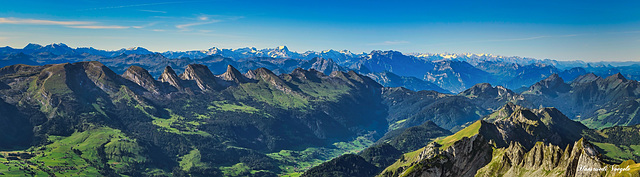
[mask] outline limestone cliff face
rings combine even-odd
[[[79,79],[85,77],[90,80],[98,87],[102,90],[109,93],[117,92],[119,89],[116,85],[116,83],[120,83],[120,79],[117,74],[101,63],[94,61],[88,62],[82,62],[70,64],[64,64],[65,71],[69,73],[72,78]],[[84,73],[77,71],[81,71],[84,70]]]
[[[528,109],[508,104],[499,111],[493,114],[492,123],[482,120],[451,136],[427,145],[416,157],[406,161],[400,160],[383,171],[380,176],[434,176],[449,177],[472,176],[566,176],[601,176],[612,175],[605,171],[598,171],[598,169],[609,169],[611,168],[601,161],[601,156],[597,149],[589,142],[580,138],[580,133],[587,127],[569,119],[554,108]],[[455,142],[444,150],[436,142],[447,144],[453,141]]]
[[[181,80],[191,81],[195,81],[195,85],[201,90],[213,90],[218,89],[221,87],[216,80],[216,78],[207,66],[199,64],[189,64],[185,70],[185,72],[180,75]]]
[[[598,151],[590,143],[585,140],[579,140],[572,145],[568,146],[563,150],[558,146],[550,144],[538,143],[531,149],[527,151],[518,142],[512,143],[506,148],[497,149],[492,161],[477,172],[477,176],[547,176],[555,176],[559,177],[572,176],[605,176],[610,167],[600,161]],[[597,171],[602,168],[606,171]]]
[[[588,74],[577,77],[573,80],[570,85],[566,83],[560,77],[553,75],[548,78],[537,83],[521,94],[522,99],[515,101],[527,107],[539,107],[552,106],[562,111],[564,114],[573,119],[581,120],[581,122],[588,122],[588,127],[597,129],[619,125],[635,125],[640,123],[640,119],[637,118],[635,113],[639,108],[636,100],[640,94],[640,83],[636,81],[627,79],[621,74],[615,74],[605,78],[602,78],[593,74]]]
[[[317,71],[318,70],[312,69],[308,70],[308,71],[301,68],[297,68],[290,74],[284,75],[286,76],[284,77],[289,76],[298,80],[306,80],[315,82],[319,82],[321,77],[325,77],[322,73]]]
[[[184,88],[181,82],[181,81],[173,69],[169,66],[167,66],[162,74],[159,79],[159,81],[167,83],[172,86],[179,90],[183,90]]]
[[[259,68],[255,70],[254,70],[248,74],[252,79],[261,80],[273,86],[277,89],[282,91],[286,93],[293,93],[294,90],[288,85],[280,78],[272,72],[269,70],[265,68]]]
[[[222,79],[222,80],[230,82],[234,84],[239,84],[244,83],[251,82],[250,79],[241,74],[237,69],[230,65],[228,65],[227,68],[226,72],[218,76]]]
[[[535,85],[530,86],[528,92],[538,94],[544,94],[553,97],[557,97],[559,93],[564,93],[568,92],[571,88],[569,84],[566,84],[562,78],[560,78],[558,74],[553,74],[547,78],[534,84]]]
[[[346,70],[336,63],[331,59],[317,58],[315,58],[310,61],[312,63],[310,67],[312,69],[314,69],[320,71],[327,75],[328,75],[335,71],[341,71]]]
[[[429,145],[420,153],[419,158],[420,160],[411,165],[409,168],[400,170],[404,172],[397,174],[388,173],[381,176],[399,176],[420,177],[443,176],[462,177],[475,175],[476,171],[491,161],[492,153],[492,148],[488,141],[481,136],[483,135],[477,135],[469,138],[464,138],[456,142],[445,150],[440,152],[438,145],[432,144]]]
[[[576,176],[583,176],[587,177],[598,176],[612,176],[609,166],[600,161],[598,152],[593,145],[585,140],[580,140],[571,145],[567,146],[564,150],[558,146],[552,144],[538,143],[532,148],[528,150],[518,142],[511,142],[509,146],[505,148],[494,149],[490,142],[483,138],[481,134],[468,138],[464,138],[455,143],[444,151],[439,151],[439,145],[433,143],[427,146],[419,155],[419,160],[413,163],[409,166],[401,169],[395,173],[384,173],[379,176],[410,176],[415,177],[422,176],[426,177],[437,176],[449,176],[453,177],[466,176],[493,177],[491,176],[551,176],[555,177]],[[597,169],[603,169],[606,171],[597,171]]]
[[[138,66],[130,66],[125,72],[122,76],[126,79],[131,81],[135,83],[149,91],[156,94],[162,92],[161,85],[150,75],[148,71]]]
[[[528,109],[509,103],[501,109],[483,119],[493,123],[485,124],[481,133],[493,140],[499,148],[508,146],[512,142],[518,142],[527,149],[532,148],[538,142],[550,143],[561,147],[562,148],[577,141],[581,138],[581,134],[587,127],[566,117],[558,110],[554,108]]]
[[[496,110],[502,107],[504,104],[518,99],[518,95],[514,92],[502,86],[495,86],[495,87],[488,83],[479,83],[468,89],[458,94],[458,95],[467,97],[471,99],[472,101],[486,109]]]

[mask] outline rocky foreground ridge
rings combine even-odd
[[[453,135],[437,140],[417,151],[405,154],[396,163],[391,165],[381,172],[379,176],[541,176],[613,176],[636,173],[638,169],[634,172],[630,169],[624,170],[628,166],[637,168],[632,160],[619,165],[613,165],[602,162],[602,156],[597,147],[580,136],[583,131],[588,129],[583,125],[569,119],[554,108],[528,109],[511,104],[507,104],[500,110],[475,123]]]

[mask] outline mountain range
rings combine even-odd
[[[350,154],[341,156],[307,171],[303,176],[327,176],[327,174],[338,174],[338,176],[372,176],[376,174],[380,176],[637,176],[640,170],[640,166],[632,160],[622,160],[611,152],[611,147],[625,147],[626,143],[609,141],[603,136],[629,134],[623,137],[628,138],[631,144],[637,143],[638,131],[637,127],[620,127],[601,130],[592,130],[577,122],[570,120],[555,108],[529,109],[509,103],[502,108],[452,135],[438,138],[421,148],[414,148],[409,152],[398,154],[398,150],[389,144],[371,147],[357,155]],[[395,160],[379,166],[376,159],[384,159],[390,157]],[[375,153],[372,159],[369,151],[382,151],[385,153]],[[437,129],[423,129],[423,132],[437,132]],[[396,146],[403,143],[390,141]],[[351,173],[356,170],[362,173]],[[640,156],[634,156],[635,161]],[[611,162],[612,157],[617,160]],[[343,167],[355,167],[347,169]]]
[[[40,66],[12,65],[1,69],[3,88],[2,104],[8,114],[0,115],[1,121],[13,124],[5,130],[7,134],[1,139],[3,149],[27,147],[34,145],[40,147],[31,150],[33,162],[78,163],[87,169],[73,172],[88,175],[95,173],[106,175],[125,174],[132,175],[153,174],[152,169],[176,170],[197,174],[223,174],[218,167],[228,164],[239,164],[244,168],[274,172],[283,171],[277,164],[292,165],[286,161],[277,162],[275,158],[266,155],[284,150],[303,150],[309,147],[324,147],[336,142],[344,142],[361,135],[380,136],[374,132],[386,132],[385,112],[368,110],[363,108],[385,108],[379,99],[381,86],[373,80],[353,72],[334,71],[330,76],[314,70],[295,69],[291,74],[274,75],[270,70],[261,68],[242,74],[229,64],[225,73],[216,76],[205,65],[191,64],[178,76],[169,65],[157,81],[144,68],[132,66],[120,76],[99,62],[81,62]],[[58,148],[68,148],[68,143],[60,143],[52,136],[67,137],[60,141],[76,141],[83,146],[70,148],[77,154],[56,154],[62,156],[68,156],[84,162],[69,161],[49,153],[56,153]],[[197,156],[197,162],[185,160]],[[66,173],[54,170],[44,172],[61,173]],[[100,141],[94,141],[95,136],[100,136]]]
[[[33,44],[21,49],[2,48],[3,64],[12,64],[0,68],[0,130],[0,173],[5,175],[70,176],[282,176],[503,176],[523,175],[544,176],[612,176],[637,174],[640,167],[634,162],[640,160],[640,131],[637,113],[640,90],[638,82],[621,73],[601,74],[610,72],[632,70],[633,66],[605,66],[611,69],[576,68],[558,69],[557,65],[538,62],[521,65],[522,60],[494,60],[489,56],[483,61],[472,59],[477,56],[436,55],[446,59],[430,60],[394,51],[376,51],[360,55],[357,60],[335,59],[315,56],[311,58],[282,58],[294,54],[285,47],[276,48],[281,54],[260,50],[246,50],[250,57],[207,55],[201,58],[171,57],[139,48],[100,52],[90,48],[71,49],[62,43],[43,46]],[[594,173],[583,169],[621,168],[627,171]]]
[[[163,70],[164,66],[170,65],[179,72],[183,71],[188,64],[195,63],[204,64],[213,68],[218,63],[223,62],[236,66],[240,71],[244,72],[262,67],[268,68],[277,74],[290,72],[299,66],[305,69],[313,68],[328,74],[335,70],[347,71],[354,70],[361,74],[372,76],[377,75],[374,79],[388,87],[401,86],[418,91],[423,89],[458,93],[478,83],[488,82],[494,85],[500,85],[513,90],[517,90],[530,85],[555,73],[559,74],[564,78],[570,80],[576,77],[590,72],[602,77],[606,77],[621,72],[626,78],[640,80],[640,62],[596,62],[543,60],[528,58],[503,56],[484,54],[405,54],[395,51],[373,51],[369,53],[356,54],[345,50],[326,50],[321,52],[309,51],[301,53],[291,51],[285,46],[263,49],[250,48],[228,49],[212,48],[207,50],[185,51],[152,52],[141,47],[125,48],[113,51],[101,50],[93,48],[72,48],[62,43],[46,45],[30,44],[21,49],[16,49],[9,47],[0,48],[0,67],[15,64],[57,64],[70,62],[91,61],[99,61],[112,68],[118,73],[123,73],[129,65],[138,65],[148,69],[153,76],[157,77]],[[224,72],[224,67],[217,69],[211,69],[217,74]],[[392,73],[402,77],[388,77],[383,73]],[[314,64],[312,60],[324,59]],[[434,84],[427,84],[418,80],[429,82]]]

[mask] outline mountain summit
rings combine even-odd
[[[529,109],[508,105],[503,109],[516,109],[507,111],[512,113],[492,123],[481,120],[475,123],[453,135],[437,140],[433,143],[405,157],[406,161],[400,160],[383,171],[380,176],[505,176],[522,175],[547,176],[545,171],[554,171],[552,176],[595,175],[600,173],[579,170],[577,164],[597,168],[607,167],[598,158],[598,150],[590,143],[580,137],[580,133],[587,128],[577,122],[573,122],[553,108]]]
[[[179,75],[180,78],[187,81],[194,81],[197,86],[200,90],[210,90],[217,89],[220,87],[218,81],[217,83],[216,78],[212,73],[207,66],[199,64],[189,64],[185,70],[185,72]]]
[[[221,75],[221,78],[226,81],[230,81],[235,83],[238,84],[249,82],[250,82],[248,78],[246,77],[241,73],[237,69],[230,65],[227,65],[227,69],[226,72]]]
[[[183,73],[177,75],[171,66],[166,66],[159,79],[155,80],[147,70],[138,66],[129,66],[121,76],[99,62],[93,61],[40,66],[14,65],[0,68],[0,122],[9,123],[0,125],[5,130],[0,139],[0,148],[34,147],[34,151],[16,158],[53,167],[46,171],[30,167],[24,167],[10,173],[27,174],[29,170],[41,174],[49,172],[66,175],[79,174],[84,176],[130,174],[137,177],[157,173],[145,171],[148,167],[167,174],[199,174],[205,176],[235,175],[231,172],[218,170],[222,168],[248,168],[261,170],[260,174],[273,176],[289,169],[293,170],[298,160],[316,164],[318,159],[328,160],[352,149],[348,147],[340,149],[328,148],[335,143],[350,143],[361,136],[381,136],[377,132],[387,132],[386,112],[370,110],[385,110],[385,105],[381,101],[382,86],[365,76],[352,72],[334,71],[331,77],[313,69],[296,69],[291,73],[277,75],[265,68],[250,70],[246,76],[230,65],[226,65],[226,72],[218,75],[212,73],[206,65],[189,64]],[[298,153],[307,148],[315,154],[333,153],[307,159],[289,159],[282,161],[269,154],[281,152]],[[15,165],[19,162],[2,154],[0,160]],[[190,165],[184,160],[190,158],[199,159],[188,163],[196,163]],[[240,176],[250,175],[251,171],[241,172]],[[66,163],[73,164],[64,168],[59,166]],[[0,173],[7,174],[3,169],[0,163]]]

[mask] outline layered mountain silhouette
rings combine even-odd
[[[333,50],[301,53],[294,52],[283,46],[272,49],[214,49],[203,51],[154,53],[140,47],[111,51],[88,48],[71,48],[63,44],[41,45],[31,44],[22,49],[0,48],[0,84],[0,143],[0,173],[12,175],[157,176],[274,176],[282,175],[333,176],[609,176],[636,174],[639,167],[634,161],[640,160],[637,151],[640,133],[637,112],[639,91],[634,66],[616,66],[600,63],[563,62],[482,55],[405,54],[395,51],[377,51],[361,54]],[[584,168],[598,169],[631,168],[621,173],[609,171],[594,173]]]
[[[276,75],[267,69],[261,68],[242,74],[232,66],[226,66],[228,71],[216,76],[204,65],[193,64],[188,66],[183,73],[177,75],[169,65],[157,80],[146,70],[137,66],[131,66],[120,76],[99,62],[81,62],[40,66],[14,65],[0,69],[2,84],[2,115],[0,120],[10,126],[0,141],[4,142],[1,148],[17,148],[43,144],[49,136],[79,136],[76,132],[85,132],[117,130],[116,135],[136,140],[134,144],[115,145],[114,149],[96,146],[77,149],[78,154],[93,153],[95,149],[106,154],[93,157],[77,156],[99,161],[86,166],[104,175],[121,174],[142,174],[141,170],[135,167],[123,167],[97,163],[108,161],[131,165],[143,165],[161,169],[179,165],[184,156],[197,151],[201,162],[209,165],[195,168],[189,173],[222,174],[216,167],[230,163],[242,163],[276,173],[281,170],[276,166],[264,165],[274,163],[273,159],[264,154],[281,150],[325,146],[337,141],[346,141],[358,135],[370,132],[384,133],[387,129],[386,113],[369,109],[385,110],[380,97],[382,86],[367,77],[351,72],[334,71],[330,76],[315,70],[296,69],[290,74]],[[132,161],[122,159],[120,155],[108,155],[121,148],[135,148],[121,153],[130,153],[142,159]],[[43,155],[37,159],[47,159],[51,157]],[[113,139],[104,143],[119,142]],[[51,153],[45,149],[39,153]]]
[[[322,72],[327,75],[334,71],[343,71],[354,70],[361,74],[371,76],[386,87],[402,86],[417,91],[422,89],[448,92],[459,93],[478,83],[488,83],[519,91],[523,87],[527,87],[554,74],[559,74],[564,80],[572,80],[577,76],[592,72],[599,76],[604,77],[621,72],[626,77],[632,79],[639,79],[638,63],[629,62],[609,63],[604,62],[588,63],[580,61],[571,61],[541,60],[517,57],[510,57],[482,54],[403,54],[397,51],[373,51],[369,53],[355,54],[345,50],[328,50],[320,52],[311,51],[300,53],[291,51],[285,46],[263,49],[250,48],[228,49],[213,48],[206,50],[178,52],[172,51],[159,53],[150,51],[141,47],[125,48],[118,50],[110,51],[91,48],[72,48],[62,43],[43,46],[38,44],[30,44],[21,49],[16,49],[8,47],[0,48],[0,67],[15,64],[57,64],[69,62],[92,61],[99,61],[110,67],[117,73],[123,73],[131,65],[138,65],[148,70],[152,76],[157,77],[163,72],[165,66],[170,66],[179,73],[183,72],[188,64],[195,63],[206,65],[216,74],[223,74],[226,70],[225,65],[233,65],[242,73],[264,67],[277,74],[290,73],[296,68],[308,69],[312,68]],[[389,77],[389,72],[400,77]],[[26,56],[15,57],[21,53]],[[437,87],[429,86],[433,82]]]
[[[610,168],[626,167],[635,163],[609,164],[604,162],[600,148],[581,136],[582,133],[594,132],[578,122],[572,121],[554,108],[528,109],[511,104],[507,104],[503,108],[453,135],[438,139],[431,143],[415,151],[401,155],[395,163],[387,165],[386,169],[380,171],[378,176],[517,176],[522,175],[545,176],[610,176],[621,175]],[[308,176],[319,176],[342,171],[338,168],[327,167],[330,164],[323,164],[316,169],[307,171]],[[343,166],[350,166],[353,162],[343,162]],[[584,170],[589,169],[606,169],[601,171]],[[618,130],[608,130],[604,132],[621,132]],[[597,138],[591,141],[599,141]]]
[[[636,101],[639,92],[638,81],[628,80],[619,73],[605,78],[604,79],[591,73],[578,77],[569,83],[565,83],[558,75],[553,75],[533,85],[526,91],[522,93],[523,99],[523,105],[529,105],[530,107],[549,106],[556,107],[570,117],[581,121],[592,128],[599,128],[617,125],[634,125],[640,123],[639,120],[634,112],[637,108],[637,101]]]

